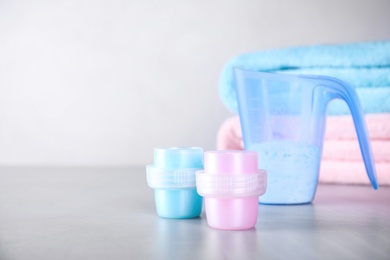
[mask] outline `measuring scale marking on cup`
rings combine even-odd
[[[310,203],[314,198],[318,182],[321,156],[325,130],[327,105],[332,100],[337,98],[345,100],[350,107],[367,173],[373,187],[377,190],[377,179],[371,149],[365,124],[363,111],[355,90],[346,83],[334,78],[322,76],[310,76],[278,74],[244,70],[236,68],[235,73],[237,99],[245,149],[257,151],[259,159],[259,167],[268,171],[268,181],[266,193],[259,198],[261,204],[295,204]]]

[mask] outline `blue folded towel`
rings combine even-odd
[[[270,50],[239,55],[233,58],[224,66],[220,80],[219,87],[220,96],[225,105],[233,112],[237,112],[237,104],[235,90],[233,71],[234,66],[250,70],[282,73],[314,75],[322,75],[335,77],[347,82],[356,88],[390,87],[390,41],[380,41],[378,42],[372,42],[348,44],[336,45],[321,45]],[[330,110],[331,113],[337,114],[337,111]],[[385,112],[380,109],[376,109],[377,112]],[[387,107],[379,105],[378,107]]]
[[[390,87],[384,87],[380,88],[357,88],[356,91],[359,98],[363,107],[364,112],[367,114],[386,113],[390,113]],[[345,101],[341,100],[332,100],[328,107],[328,115],[341,115],[350,114],[349,108]]]

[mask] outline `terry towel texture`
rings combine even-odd
[[[339,184],[359,184],[370,185],[369,179],[368,179],[365,167],[362,161],[358,162],[354,161],[335,161],[323,160],[321,163],[320,173],[320,177],[319,179],[320,183]],[[379,185],[384,186],[390,186],[390,162],[385,163],[377,162],[375,164],[377,173],[377,177]]]
[[[337,45],[328,45],[308,46],[264,51],[242,54],[233,58],[224,66],[220,80],[219,87],[220,96],[224,104],[233,112],[237,112],[237,105],[233,69],[235,67],[258,71],[301,74],[320,75],[332,76],[341,79],[356,88],[390,88],[390,41],[383,41],[379,42],[372,42]],[[388,108],[384,102],[378,106]],[[360,98],[364,99],[366,95],[360,95]],[[329,109],[330,115],[335,110]],[[390,112],[390,111],[378,111],[381,112]],[[366,102],[362,101],[364,103],[370,103],[370,101]]]
[[[369,184],[363,160],[361,155],[357,137],[354,127],[352,117],[348,116],[332,116],[327,118],[327,126],[320,171],[320,182],[325,183],[364,184]],[[378,181],[379,185],[390,185],[390,113],[385,114],[366,114],[365,117],[376,169]]]
[[[335,140],[329,139],[324,142],[322,160],[339,161],[343,162],[348,161],[354,162],[355,161],[362,161],[362,156],[360,151],[358,139],[357,138],[350,140]],[[371,147],[374,153],[375,163],[384,162],[390,162],[390,155],[389,157],[390,149],[390,139],[386,140],[370,140]]]
[[[327,118],[325,140],[355,140],[357,137],[352,117],[348,115],[349,116],[332,116]],[[367,126],[367,130],[369,134],[370,140],[390,140],[390,114],[365,114],[365,119]],[[389,155],[390,157],[390,150]]]
[[[390,113],[390,85],[389,87],[367,88],[357,88],[356,91],[362,105],[363,109],[366,114],[371,113],[369,114],[380,113]],[[343,115],[350,114],[349,108],[346,102],[342,100],[337,99],[332,101],[331,101],[328,107],[328,115]]]
[[[320,183],[370,184],[366,173],[357,138],[352,118],[349,114],[348,116],[332,116],[327,118],[327,125],[323,149],[320,173]],[[378,182],[381,185],[390,185],[390,114],[371,114],[365,116],[377,172]],[[217,136],[217,150],[240,150],[244,149],[239,118],[237,115],[226,120],[219,129]]]
[[[346,144],[358,143],[357,137],[352,118],[349,116],[333,116],[327,118],[325,138],[325,142],[330,142],[330,146],[336,145],[336,141],[342,141]],[[370,114],[365,116],[365,120],[367,125],[367,129],[371,142],[375,142],[371,148],[378,147],[379,149],[386,148],[386,144],[389,144],[390,140],[390,114]],[[219,129],[217,136],[217,143],[216,145],[218,150],[239,149],[243,149],[242,134],[238,115],[233,117],[226,119]],[[388,160],[390,161],[390,146],[388,151],[383,150],[383,155],[387,155]],[[324,156],[327,158],[334,156],[329,154]],[[361,153],[358,149],[356,152]],[[329,151],[333,150],[329,147]],[[360,149],[357,145],[356,148]]]

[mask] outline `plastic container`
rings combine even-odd
[[[157,214],[161,217],[168,218],[194,218],[200,216],[202,209],[202,197],[197,193],[196,189],[195,172],[200,169],[203,169],[203,149],[196,147],[173,147],[169,148],[154,148],[154,165],[146,165],[147,179],[148,185],[154,189]]]
[[[266,171],[262,170],[258,170],[258,157],[256,152],[248,151],[209,151],[204,153],[204,171],[197,171],[196,176],[197,192],[205,198],[205,208],[207,219],[209,226],[217,229],[236,230],[249,229],[256,225],[258,213],[258,196],[264,193],[266,188]]]
[[[259,198],[261,204],[295,204],[310,203],[314,198],[318,180],[325,129],[327,105],[335,98],[344,100],[348,105],[351,111],[367,173],[373,187],[377,190],[377,178],[362,108],[355,90],[345,82],[331,77],[317,76],[290,75],[241,70],[235,69],[236,88],[239,112],[244,144],[245,149],[258,152],[260,168],[267,170],[268,174],[267,192]]]

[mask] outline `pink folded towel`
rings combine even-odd
[[[217,150],[238,149],[243,149],[242,135],[239,118],[237,115],[226,120],[219,129],[217,136]],[[350,115],[345,116],[331,116],[327,118],[327,122],[325,138],[325,143],[328,140],[357,140],[357,138],[354,126],[353,121]],[[376,140],[385,140],[390,141],[390,114],[367,114],[365,117],[370,138],[371,141]],[[385,148],[388,147],[388,143],[384,144]]]
[[[321,163],[320,174],[319,179],[320,183],[341,184],[365,184],[370,185],[370,182],[367,176],[366,170],[363,161],[358,162],[356,161],[350,162],[352,161],[336,161],[322,160]],[[390,163],[386,162],[382,162],[380,163],[375,163],[377,174],[378,184],[386,186],[390,185]]]
[[[369,182],[361,155],[359,146],[355,130],[352,119],[350,115],[344,116],[332,116],[327,118],[327,126],[323,150],[320,175],[320,182],[331,183],[369,184]],[[384,185],[390,185],[390,114],[369,114],[365,116],[375,162],[379,184]],[[226,120],[221,126],[217,135],[217,150],[240,150],[244,149],[239,118],[237,115]]]
[[[370,184],[366,172],[359,146],[352,118],[350,115],[345,116],[332,116],[327,118],[327,124],[320,171],[320,183],[364,184]],[[390,185],[390,114],[366,114],[365,117],[377,174],[378,182],[381,185]]]
[[[327,119],[326,132],[325,139],[355,139],[357,138],[352,118],[349,114],[345,116],[329,116]],[[366,114],[365,117],[369,135],[371,140],[390,140],[390,114]]]
[[[325,140],[323,147],[322,160],[350,161],[362,161],[362,157],[359,145],[357,138],[349,140],[335,140],[329,139]],[[374,157],[375,163],[384,162],[390,162],[390,140],[370,140],[372,150]]]
[[[240,123],[240,120],[238,116],[234,116],[225,120],[219,129],[217,136],[217,150],[243,150],[244,148]]]

